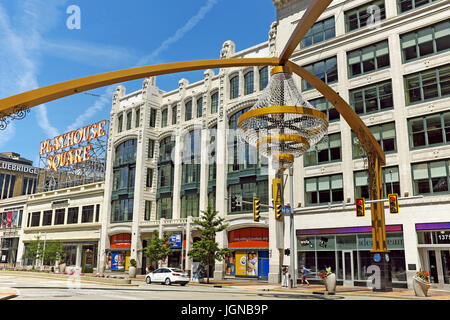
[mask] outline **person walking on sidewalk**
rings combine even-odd
[[[310,271],[311,273],[311,270],[306,268],[305,265],[302,265],[301,268],[301,274],[302,272],[301,280],[301,284],[304,284],[306,281],[307,286],[309,286],[309,283],[307,279],[306,278],[307,275]]]

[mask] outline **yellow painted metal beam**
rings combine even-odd
[[[94,75],[59,83],[22,93],[9,97],[0,100],[0,113],[7,115],[11,114],[19,106],[29,108],[51,101],[85,91],[122,82],[160,75],[182,72],[206,69],[251,66],[279,65],[279,58],[233,58],[231,59],[219,59],[201,60],[169,63],[149,66],[139,67],[110,72]]]
[[[287,61],[285,65],[294,73],[298,75],[318,90],[331,103],[347,122],[358,138],[367,154],[375,153],[380,162],[381,166],[385,164],[385,154],[381,147],[375,138],[372,133],[356,113],[345,100],[340,97],[334,90],[313,74],[291,61]]]
[[[306,34],[317,20],[320,16],[326,9],[333,0],[312,0],[309,5],[290,37],[283,50],[280,56],[280,64],[284,64],[288,61],[292,54]]]

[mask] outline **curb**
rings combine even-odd
[[[80,282],[93,283],[106,285],[117,286],[134,287],[139,286],[136,284],[132,284],[130,279],[122,279],[106,278],[96,279],[80,277]],[[17,271],[18,272],[10,271],[2,271],[0,274],[9,275],[21,276],[38,278],[45,279],[62,280],[66,280],[70,279],[70,275],[63,275],[57,274],[53,275],[43,274],[29,272],[25,272]],[[120,283],[124,280],[129,283]]]

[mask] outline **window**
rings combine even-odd
[[[393,108],[393,98],[391,81],[387,81],[355,89],[350,91],[350,105],[352,106],[356,113],[361,115],[379,112],[391,109]]]
[[[450,143],[450,112],[444,112],[442,113],[419,117],[408,120],[410,144],[410,149],[421,147],[440,145]]]
[[[44,226],[48,226],[52,224],[52,216],[53,212],[52,210],[48,210],[43,212],[43,220],[42,225]]]
[[[138,107],[136,110],[136,127],[137,129],[140,125],[140,110]]]
[[[168,124],[168,108],[164,108],[166,109],[162,110],[161,127],[163,128],[167,126]]]
[[[321,141],[317,144],[311,149],[305,153],[304,158],[304,165],[307,166],[330,162],[335,161],[341,161],[341,137],[340,133],[339,133],[329,135],[327,139]]]
[[[114,169],[113,176],[113,191],[125,190],[130,189],[134,189],[135,177],[135,165],[131,165],[127,166],[124,166],[120,168],[116,169]]]
[[[95,221],[95,222],[99,222],[100,208],[100,204],[97,204],[96,206]]]
[[[335,175],[325,176],[320,177],[308,178],[305,179],[305,197],[306,205],[326,204],[336,202],[342,202],[344,198],[343,193],[343,181],[342,174]]]
[[[340,114],[328,100],[322,97],[323,98],[319,98],[311,100],[309,102],[312,106],[316,108],[320,111],[324,113],[328,116],[328,122],[332,122],[340,120]]]
[[[13,197],[13,193],[15,185],[16,177],[15,175],[4,174],[0,174],[0,198],[3,199],[9,198]],[[2,185],[3,187],[3,193],[2,190]]]
[[[111,220],[112,223],[119,222],[127,222],[132,221],[133,217],[133,209],[134,199],[132,198],[124,198],[117,200],[113,200],[111,206],[112,209]]]
[[[130,130],[132,125],[131,126],[132,122],[132,113],[131,111],[127,113],[127,119],[126,130]]]
[[[304,68],[315,75],[324,82],[328,84],[334,83],[338,81],[337,66],[337,61],[336,56],[328,59],[324,60],[305,66]],[[302,91],[310,90],[314,87],[309,83],[302,79]]]
[[[172,217],[172,198],[170,197],[164,197],[166,198],[161,198],[157,200],[157,218],[159,219],[163,218],[167,219],[171,219]]]
[[[371,24],[375,20],[379,19],[380,21],[386,19],[385,7],[384,0],[380,0],[365,4],[353,9],[351,9],[345,12],[345,18],[346,32],[348,32],[362,28]]]
[[[81,223],[92,222],[94,222],[94,207],[93,205],[91,206],[84,206],[81,213]]]
[[[192,100],[188,101],[185,105],[185,121],[188,121],[192,119]]]
[[[152,201],[150,201],[146,200],[145,203],[145,209],[144,220],[146,221],[150,221],[151,219],[151,213]]]
[[[407,62],[442,52],[448,50],[450,47],[450,20],[449,20],[424,28],[405,34],[401,36],[401,43],[403,58],[403,62]]]
[[[152,187],[153,177],[153,169],[151,168],[147,168],[146,186],[147,188],[151,188]]]
[[[122,132],[123,122],[123,116],[122,114],[118,116],[118,124],[117,131],[118,133]]]
[[[335,37],[335,23],[334,16],[329,18],[315,23],[312,27],[307,33],[304,38],[301,42],[301,49],[309,46],[315,44],[322,42]]]
[[[239,76],[237,75],[230,79],[230,99],[233,99],[238,97],[239,95]]]
[[[383,194],[386,196],[391,193],[396,193],[400,195],[400,186],[398,166],[391,167],[382,168],[383,184]],[[369,186],[369,176],[368,171],[364,171],[359,171],[354,173],[355,198],[359,197],[363,197],[370,200]]]
[[[197,118],[198,118],[202,117],[203,113],[203,98],[201,97],[199,98],[198,98],[196,102],[197,108]]]
[[[379,143],[382,149],[386,153],[392,153],[396,152],[396,141],[395,122],[386,123],[386,124],[371,126],[369,128],[375,138]],[[353,159],[361,157],[365,155],[365,151],[353,131],[352,130],[353,152]]]
[[[175,141],[172,140],[172,137],[169,136],[160,141],[159,152],[159,162],[168,161],[172,160],[172,151],[175,147]]]
[[[253,71],[249,71],[251,72],[247,72],[244,76],[244,95],[246,95],[250,94],[254,92],[254,75]]]
[[[148,158],[153,158],[154,154],[154,149],[155,141],[151,139],[149,139],[148,142]]]
[[[181,218],[187,218],[188,216],[197,217],[199,216],[199,195],[196,191],[196,193],[185,194],[185,195],[181,197]]]
[[[215,189],[213,192],[209,192],[208,195],[208,207],[211,208],[213,209],[211,210],[216,210],[216,196]]]
[[[31,222],[31,227],[36,227],[40,225],[40,216],[41,212],[34,212],[32,213]]]
[[[260,198],[261,203],[269,203],[268,194],[268,180],[260,181],[256,181],[253,177],[253,181],[247,181],[237,184],[232,184],[228,185],[228,197],[230,200],[231,196],[242,196],[243,201],[249,202],[249,204],[243,202],[241,207],[236,207],[236,209],[232,211],[231,204],[231,200],[228,201],[228,213],[237,213],[252,212],[253,208],[252,202],[254,197]],[[265,211],[265,207],[261,207],[261,211]],[[245,180],[252,180],[252,178],[248,178]]]
[[[155,128],[156,126],[156,120],[157,114],[157,110],[153,108],[151,108],[150,111],[150,124],[149,122],[150,127],[151,127]]]
[[[406,101],[407,105],[421,102],[444,97],[450,95],[450,64],[429,70],[427,70],[405,76]]]
[[[135,139],[131,139],[124,142],[117,147],[116,146],[115,153],[115,159],[114,166],[119,166],[123,164],[131,163],[135,163],[136,159],[137,140]]]
[[[55,212],[55,225],[60,225],[64,224],[65,216],[65,209],[56,209]]]
[[[211,114],[213,114],[217,113],[218,107],[218,92],[216,92],[211,95]]]
[[[78,222],[78,214],[79,208],[77,207],[71,207],[73,208],[68,208],[68,213],[67,224],[77,224]]]
[[[388,41],[386,40],[373,45],[368,46],[354,51],[348,52],[347,56],[348,60],[349,78],[369,73],[388,67],[390,66],[389,56]]]
[[[35,186],[37,182],[37,179],[33,178],[23,177],[22,194],[23,195],[33,194],[35,191]],[[0,181],[0,192],[2,187]]]
[[[177,123],[177,106],[173,106],[172,109],[172,120],[171,124],[174,125]]]
[[[435,1],[438,1],[436,0],[397,0],[399,12],[402,13],[415,9]]]
[[[264,90],[266,87],[268,83],[268,68],[267,66],[262,68],[259,71],[259,90]]]
[[[450,160],[446,160],[434,161],[415,164],[412,164],[412,171],[414,190],[414,195],[424,194],[425,195],[430,195],[442,193],[449,193],[450,162]]]
[[[159,165],[158,168],[158,172],[159,182],[158,187],[168,187],[173,185],[173,175],[174,169],[172,164],[165,164],[163,165]]]

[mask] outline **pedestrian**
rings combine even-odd
[[[287,266],[283,266],[282,269],[282,287],[288,287],[288,268]]]
[[[301,284],[304,284],[306,281],[307,286],[309,286],[309,283],[307,279],[306,278],[307,275],[310,271],[311,273],[311,270],[306,268],[305,265],[302,265],[301,268],[301,275],[302,273],[301,280]]]

